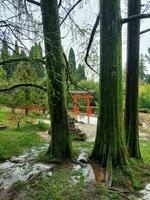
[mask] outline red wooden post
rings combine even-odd
[[[73,96],[74,102],[74,111],[75,113],[79,113],[79,111],[80,111],[78,106],[77,105],[77,96]]]
[[[87,115],[91,115],[92,113],[92,109],[90,105],[90,97],[87,96],[86,98],[87,100],[87,105],[86,109]]]

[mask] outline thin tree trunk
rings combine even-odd
[[[138,87],[139,67],[139,53],[140,33],[140,21],[138,18],[137,20],[133,20],[128,23],[128,37],[127,58],[127,68],[126,85],[126,89],[125,110],[125,124],[126,140],[128,148],[129,154],[132,157],[140,159],[141,157],[139,145],[139,140],[138,119]],[[128,17],[134,15],[140,14],[141,6],[140,0],[129,0],[128,3]]]
[[[51,125],[52,137],[50,146],[49,151],[50,156],[53,157],[63,159],[71,157],[71,150],[69,133],[69,129],[67,116],[66,103],[64,89],[64,81],[65,63],[63,57],[60,35],[59,20],[57,0],[41,0],[41,6],[43,22],[44,38],[45,42],[46,60],[46,67],[48,78],[48,94],[49,104],[51,119]]]
[[[125,138],[123,129],[122,102],[122,75],[121,52],[121,28],[120,5],[120,0],[110,1],[105,0],[101,0],[100,10],[101,18],[100,20],[101,24],[101,32],[100,36],[101,42],[100,57],[101,55],[100,62],[100,97],[99,116],[98,121],[96,138],[94,148],[92,154],[90,158],[97,161],[104,166],[117,166],[123,163],[127,162],[127,153],[125,145]]]

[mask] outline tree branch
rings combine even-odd
[[[26,0],[26,1],[36,5],[39,6],[40,6],[42,5],[38,2],[34,0]]]
[[[46,92],[47,90],[47,88],[41,85],[30,83],[19,83],[21,84],[17,84],[13,86],[6,88],[2,88],[1,87],[0,92],[8,92],[16,89],[20,87],[32,87],[42,90]]]
[[[70,81],[71,83],[71,85],[73,85],[78,88],[82,90],[86,91],[90,93],[90,91],[80,86],[72,80],[72,78],[69,71],[69,66],[67,58],[65,53],[63,51],[63,55],[64,59],[66,66],[65,64],[65,69],[67,77],[67,82]],[[69,95],[71,95],[69,91],[69,87],[68,89],[67,87]]]
[[[62,3],[62,0],[59,0],[58,7],[59,9]]]
[[[60,26],[61,26],[69,15],[72,11],[82,0],[78,0],[72,7],[68,12],[62,21],[61,20]]]
[[[141,35],[150,31],[150,28],[149,28],[147,29],[146,29],[140,32],[140,36]]]
[[[88,58],[90,49],[93,42],[94,37],[96,32],[96,30],[99,24],[100,18],[100,12],[97,17],[94,25],[91,33],[89,42],[87,48],[85,58],[85,62],[89,68],[97,74],[98,74],[97,71],[96,71],[92,68],[88,62]]]
[[[150,18],[150,13],[145,14],[135,15],[134,15],[124,19],[122,19],[122,24],[127,23],[133,20],[140,19]]]

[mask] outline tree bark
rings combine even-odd
[[[54,157],[60,159],[65,159],[71,157],[71,150],[69,132],[69,128],[67,116],[66,103],[64,89],[64,82],[65,64],[63,56],[63,52],[61,44],[60,34],[59,21],[58,9],[58,5],[56,0],[41,0],[41,6],[43,22],[44,39],[45,43],[46,61],[46,67],[48,78],[48,95],[50,112],[51,120],[51,127],[52,137],[50,146],[49,151],[50,157]]]
[[[138,87],[139,67],[139,53],[140,33],[140,19],[138,19],[128,22],[128,33],[127,60],[127,67],[126,84],[126,88],[125,109],[125,124],[126,140],[128,148],[129,154],[130,156],[138,159],[141,158],[140,150],[139,145],[139,140],[138,119]],[[128,3],[128,17],[132,16],[133,15],[138,15],[140,14],[141,6],[140,0],[129,0]]]
[[[118,0],[113,1],[101,0],[100,11],[100,20],[101,26],[100,39],[101,43],[100,54],[100,98],[99,114],[95,144],[92,152],[91,159],[95,160],[104,166],[117,166],[123,163],[127,162],[127,153],[125,143],[125,139],[123,127],[122,104],[122,75],[121,52],[121,26],[120,5],[120,1]]]

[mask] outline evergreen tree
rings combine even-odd
[[[6,70],[5,72],[2,66],[0,66],[0,88],[5,88],[7,85],[7,77]],[[8,101],[9,96],[7,95],[9,94],[4,93],[0,93],[0,104],[5,104],[6,105]]]
[[[11,59],[10,58],[10,54],[8,49],[8,45],[6,40],[4,40],[2,44],[1,55],[1,60],[3,61]],[[12,70],[12,65],[9,63],[5,63],[7,64],[3,64],[2,66],[7,75],[7,78],[9,78],[11,74]]]
[[[2,87],[6,85],[7,77],[7,75],[2,66],[0,66],[0,86]]]
[[[75,82],[76,84],[77,80],[77,74],[76,63],[75,54],[73,49],[71,46],[69,53],[68,59],[69,71],[71,79],[71,81]]]
[[[138,118],[138,91],[139,83],[138,85],[139,77],[139,60],[140,32],[140,19],[135,19],[137,20],[129,21],[128,26],[128,33],[127,37],[128,37],[127,58],[127,67],[126,84],[126,88],[125,109],[125,125],[126,141],[128,149],[129,155],[132,157],[139,159],[141,158],[139,143],[139,139]],[[128,0],[128,17],[136,15],[139,15],[141,11],[141,1],[139,0]]]
[[[81,80],[86,80],[87,79],[85,73],[85,65],[83,65],[79,64],[78,67],[77,71],[78,73],[78,78],[79,82]]]
[[[122,93],[122,74],[121,51],[121,30],[120,5],[120,0],[110,1],[100,0],[100,11],[101,17],[100,21],[101,25],[100,39],[101,41],[100,56],[100,80],[99,85],[100,89],[100,102],[97,129],[95,144],[92,152],[91,159],[95,160],[103,166],[107,166],[107,171],[110,177],[112,173],[112,166],[118,166],[124,163],[128,163],[127,158],[127,152],[125,144],[125,139],[123,125],[123,113],[122,106],[123,108]]]
[[[145,55],[145,57],[149,64],[150,64],[150,48],[148,48],[148,54]],[[150,84],[150,74],[145,74],[145,81]],[[143,59],[144,61],[144,58]],[[145,65],[144,64],[144,66],[145,66]],[[146,71],[146,70],[145,69],[145,71]]]
[[[55,0],[41,0],[41,5],[43,25],[44,37],[45,46],[46,62],[46,67],[48,82],[48,98],[50,111],[51,125],[51,129],[52,137],[51,142],[48,153],[50,157],[61,159],[71,158],[71,149],[69,133],[69,129],[67,113],[66,105],[65,92],[64,82],[65,78],[65,68],[66,68],[63,55],[60,32],[59,14],[58,9],[58,2]]]
[[[149,84],[150,84],[150,74],[146,74],[145,77],[145,82]]]
[[[140,58],[139,65],[139,76],[140,80],[145,81],[146,77],[146,73],[147,69],[146,70],[145,60],[143,55],[142,53]]]
[[[148,55],[145,55],[146,58],[149,64],[150,64],[150,48],[148,48]]]
[[[21,57],[19,51],[19,47],[17,41],[15,43],[15,47],[11,58],[14,59],[20,58]],[[19,63],[19,60],[18,62],[16,61],[13,63],[11,63],[11,76],[16,67]]]
[[[33,83],[37,81],[37,75],[35,69],[31,67],[29,63],[24,62],[20,62],[16,67],[13,73],[11,80],[11,82],[16,83],[14,84],[21,83]],[[12,93],[12,95],[11,95],[13,100],[12,100],[11,104],[27,104],[25,105],[34,104],[32,103],[36,101],[36,89],[30,88],[20,88]]]
[[[38,43],[35,43],[34,46],[31,47],[30,56],[32,58],[37,58],[42,59],[43,55],[42,54],[42,49],[40,43],[36,44]],[[37,75],[39,78],[43,78],[45,74],[45,70],[43,64],[35,61],[34,60],[31,64],[31,65],[36,71]]]
[[[24,50],[21,50],[21,54],[20,54],[22,58],[26,58],[26,54]]]

